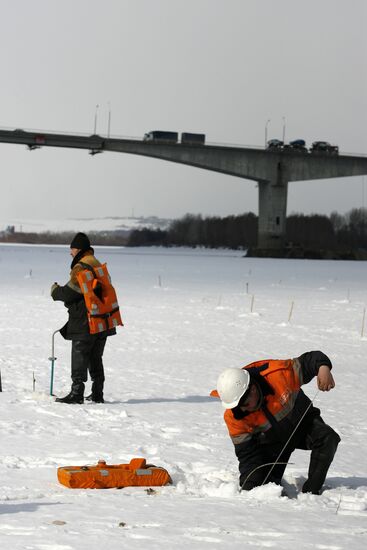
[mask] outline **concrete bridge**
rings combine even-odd
[[[258,182],[259,192],[258,253],[278,253],[285,247],[285,232],[288,183],[297,181],[354,176],[367,174],[367,157],[344,155],[332,155],[326,152],[308,153],[295,150],[269,150],[211,145],[193,145],[177,143],[162,143],[151,141],[147,142],[139,140],[110,138],[96,135],[89,136],[51,133],[32,132],[20,130],[0,130],[0,142],[27,145],[31,150],[44,146],[74,148],[89,150],[91,155],[107,151],[147,156],[218,172]]]

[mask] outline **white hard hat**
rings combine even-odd
[[[222,402],[222,406],[226,409],[231,409],[237,406],[241,398],[249,387],[250,383],[250,376],[247,370],[240,368],[226,368],[219,376],[217,382],[217,390]]]

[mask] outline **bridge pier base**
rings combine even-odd
[[[257,254],[256,249],[252,251],[252,255],[271,256],[281,256],[285,248],[286,230],[287,189],[288,187],[288,182],[281,182],[275,181],[259,182],[259,206],[258,233]]]

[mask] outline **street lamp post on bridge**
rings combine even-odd
[[[269,124],[271,120],[269,118],[266,122],[265,127],[265,148],[267,147],[268,135],[268,124]]]

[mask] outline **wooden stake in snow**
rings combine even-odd
[[[35,392],[36,381],[34,373],[34,370],[33,372],[33,392]]]
[[[251,308],[250,310],[252,314],[253,311],[254,301],[255,297],[256,296],[252,295],[251,304]]]
[[[159,274],[158,279],[158,286],[161,287],[162,286],[161,281],[161,277]]]
[[[250,283],[246,282],[246,294],[250,293],[248,292],[249,290],[249,284]]]
[[[294,300],[293,302],[292,300],[291,305],[288,318],[288,322],[290,322],[292,316],[294,304]]]
[[[364,306],[363,313],[362,324],[361,333],[361,337],[363,337],[364,333],[365,316],[366,312],[366,308]]]

